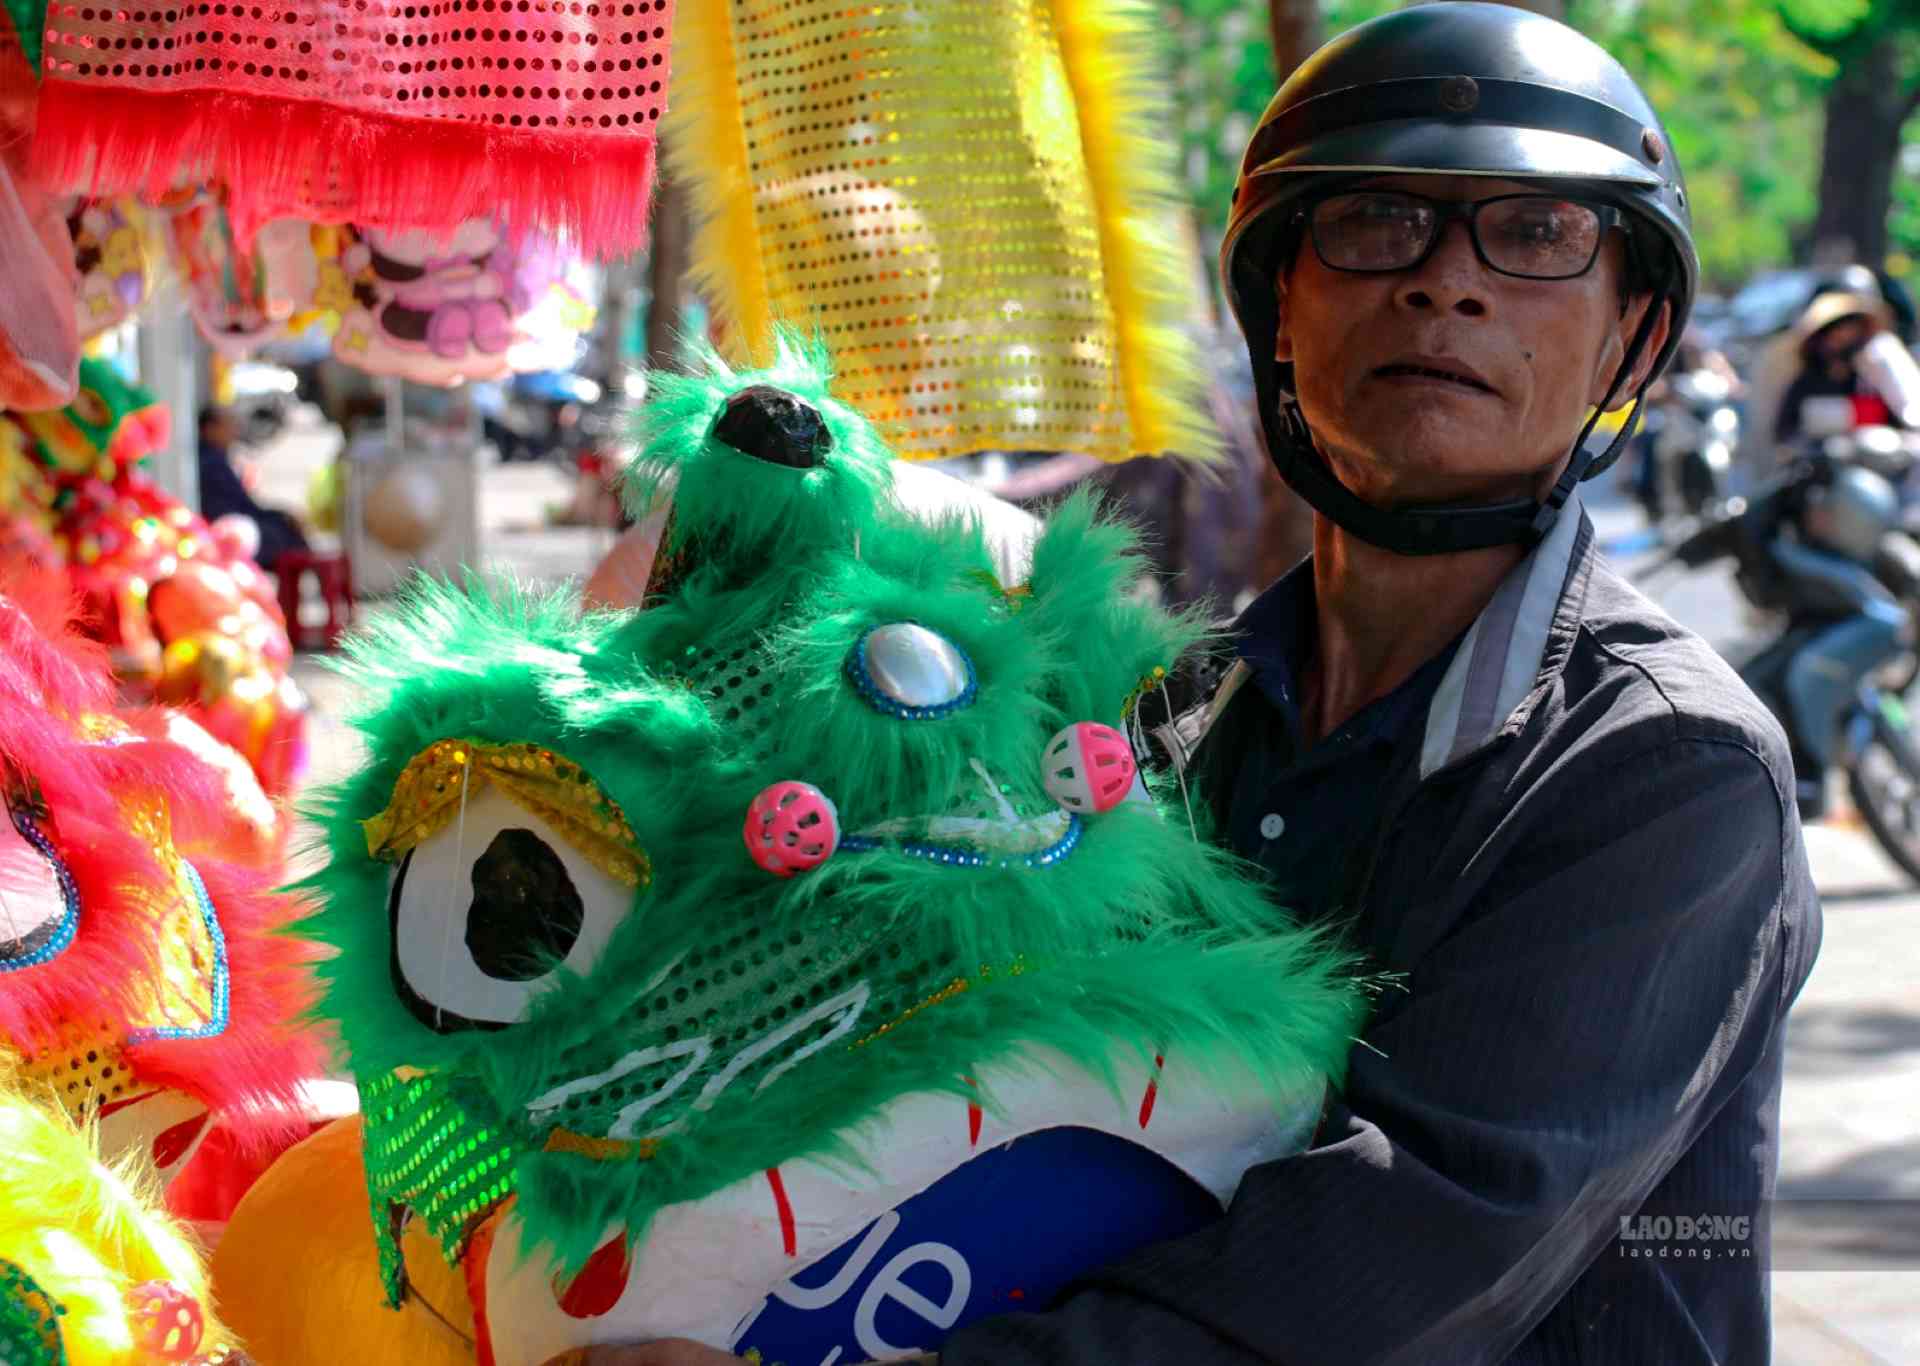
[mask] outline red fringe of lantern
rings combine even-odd
[[[359,223],[389,229],[450,229],[467,219],[484,218],[557,233],[586,254],[609,258],[636,250],[645,242],[656,149],[653,130],[532,129],[394,117],[345,109],[326,103],[211,91],[147,92],[48,78],[41,86],[32,158],[37,179],[62,191],[99,195],[137,193],[157,201],[183,186],[217,180],[229,191],[228,212],[243,243],[273,217]]]

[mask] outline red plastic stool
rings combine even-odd
[[[300,650],[333,649],[350,623],[354,607],[350,563],[343,551],[284,551],[275,564],[280,604],[293,648]],[[300,619],[303,580],[312,574],[327,609],[327,618],[323,628],[307,628]]]

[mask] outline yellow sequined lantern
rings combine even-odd
[[[665,140],[676,177],[692,187],[698,212],[693,263],[724,323],[723,349],[744,362],[768,363],[775,322],[817,328],[836,352],[838,392],[877,422],[906,458],[935,458],[991,449],[1074,450],[1117,461],[1141,454],[1211,455],[1217,440],[1198,403],[1201,362],[1181,323],[1195,303],[1192,248],[1172,226],[1173,159],[1156,74],[1143,56],[1153,12],[1136,0],[892,0],[681,0],[675,104]]]

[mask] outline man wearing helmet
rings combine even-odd
[[[1657,119],[1626,73],[1601,50],[1553,20],[1501,5],[1440,3],[1398,11],[1334,39],[1281,88],[1249,145],[1222,258],[1226,283],[1254,362],[1261,416],[1275,464],[1316,513],[1314,554],[1243,615],[1239,659],[1211,704],[1172,728],[1223,839],[1266,869],[1279,902],[1347,934],[1387,982],[1306,1151],[1251,1170],[1219,1224],[1088,1276],[1046,1312],[995,1317],[958,1330],[939,1355],[950,1366],[1458,1363],[1747,1366],[1768,1361],[1766,1202],[1773,1186],[1784,1013],[1810,968],[1820,931],[1784,740],[1770,716],[1722,662],[1598,561],[1578,485],[1614,457],[1632,423],[1597,457],[1585,443],[1601,410],[1638,402],[1683,329],[1697,274],[1682,180]],[[694,1363],[704,1350],[665,1344],[605,1362]],[[1721,1237],[1708,1244],[1657,1241],[1705,1214]]]
[[[1267,869],[1280,903],[1345,931],[1391,979],[1306,1152],[1251,1171],[1218,1226],[1093,1275],[1047,1314],[994,1319],[957,1333],[941,1356],[948,1363],[1446,1363],[1738,1364],[1769,1360],[1765,1205],[1773,1186],[1784,1016],[1817,951],[1819,920],[1781,731],[1729,668],[1599,561],[1578,490],[1631,436],[1632,422],[1598,455],[1588,441],[1600,412],[1638,403],[1682,333],[1698,277],[1684,186],[1659,120],[1623,69],[1588,40],[1545,17],[1500,5],[1439,3],[1397,11],[1335,39],[1299,69],[1274,99],[1248,147],[1221,262],[1250,351],[1268,443],[1282,476],[1316,511],[1314,555],[1243,614],[1238,664],[1184,737],[1223,838]],[[1751,1235],[1704,1248],[1635,1237],[1705,1213]]]

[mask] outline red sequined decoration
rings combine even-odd
[[[59,1],[48,6],[34,161],[41,178],[76,191],[160,195],[183,183],[214,179],[226,184],[236,230],[244,240],[272,217],[445,229],[477,215],[567,232],[587,249],[612,253],[636,247],[644,234],[657,122],[665,107],[673,0],[350,0],[269,0],[266,4],[157,0],[142,9]]]

